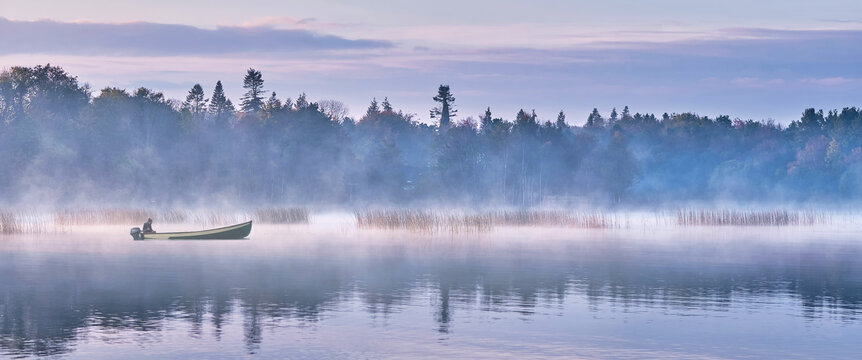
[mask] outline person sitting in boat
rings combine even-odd
[[[148,218],[146,222],[143,225],[143,233],[145,234],[149,234],[156,233],[152,228],[152,219],[150,218]]]

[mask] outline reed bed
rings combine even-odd
[[[20,231],[19,225],[13,213],[8,211],[0,211],[0,234],[10,234],[19,233]]]
[[[459,232],[486,231],[490,229],[491,223],[489,218],[481,215],[458,215],[451,213],[445,213],[421,210],[372,210],[354,213],[357,221],[357,228],[373,228],[393,230],[398,229],[404,229],[417,232]]]
[[[252,218],[259,223],[274,224],[296,224],[301,223],[306,225],[309,221],[309,211],[304,208],[270,208],[266,209],[260,209],[255,211]]]
[[[832,213],[808,211],[799,212],[783,210],[701,210],[690,209],[688,210],[679,210],[676,215],[676,224],[684,226],[787,226],[832,224]]]
[[[261,209],[250,212],[189,211],[175,210],[131,209],[109,208],[111,209],[93,209],[63,210],[54,212],[54,223],[58,226],[93,225],[116,225],[125,224],[132,225],[141,223],[148,218],[153,218],[155,223],[181,224],[188,223],[207,226],[231,224],[246,221],[250,219],[260,223],[281,224],[308,223],[309,219],[309,210],[302,208],[275,208]]]
[[[0,210],[0,234],[38,233],[44,233],[54,231],[55,229],[53,222],[50,218],[34,212],[16,212]]]
[[[494,224],[504,226],[538,226],[559,227],[582,228],[621,228],[623,224],[619,219],[618,215],[600,212],[573,212],[554,210],[539,210],[535,211],[521,210],[516,211],[500,211],[490,212],[489,214]]]
[[[452,233],[471,232],[484,232],[492,230],[497,226],[532,226],[586,228],[621,228],[621,223],[615,215],[600,213],[577,213],[562,211],[553,211],[543,210],[491,211],[472,214],[466,213],[440,212],[425,210],[370,210],[354,212],[358,228],[395,229],[402,229],[417,232],[448,232]]]
[[[153,218],[155,222],[168,223],[182,223],[187,222],[191,219],[187,212],[172,210],[160,211],[141,209],[126,209],[112,208],[110,209],[91,209],[69,210],[62,210],[54,212],[54,221],[56,225],[61,226],[88,225],[107,225],[134,224],[145,221],[148,218]]]

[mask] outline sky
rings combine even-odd
[[[593,107],[604,113],[627,106],[640,113],[687,112],[790,123],[808,107],[834,109],[862,104],[862,1],[639,0],[427,1],[368,0],[364,1],[161,1],[82,0],[78,1],[0,0],[0,68],[50,63],[61,66],[97,90],[110,85],[130,89],[145,86],[180,100],[196,82],[209,92],[220,79],[235,104],[243,93],[242,76],[249,67],[262,71],[266,91],[275,91],[281,100],[305,92],[311,100],[336,99],[348,104],[352,116],[360,117],[371,99],[388,97],[393,106],[427,122],[438,84],[451,85],[460,118],[476,117],[489,106],[495,116],[511,120],[519,109],[535,110],[541,119],[553,120],[562,109],[572,124],[582,124]]]

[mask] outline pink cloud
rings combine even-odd
[[[243,22],[239,27],[250,28],[264,27],[268,28],[291,29],[302,29],[307,30],[324,29],[339,28],[347,26],[347,24],[332,22],[322,22],[315,18],[301,18],[286,16],[270,16],[255,19],[250,21]]]
[[[826,78],[806,78],[801,80],[802,83],[809,84],[819,85],[824,86],[838,86],[850,84],[858,83],[862,82],[862,79],[856,78],[834,77],[830,77]]]
[[[99,23],[83,22],[73,23],[44,20],[36,21],[14,21],[0,17],[0,33],[15,36],[0,36],[0,54],[44,54],[138,56],[213,55],[252,53],[284,54],[308,51],[365,50],[394,47],[391,42],[380,40],[354,40],[302,29],[279,29],[271,27],[222,27],[207,29],[184,25],[141,22],[117,23]],[[294,23],[300,23],[306,20],[298,20]]]

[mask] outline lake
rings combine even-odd
[[[69,234],[0,235],[0,357],[137,358],[232,358],[241,357],[351,359],[356,358],[567,358],[664,359],[764,358],[800,359],[857,358],[862,351],[862,244],[857,229],[841,230],[825,227],[710,227],[597,230],[504,228],[481,234],[420,234],[398,231],[357,230],[338,221],[306,225],[256,225],[247,241],[131,241],[127,226],[80,228]]]

